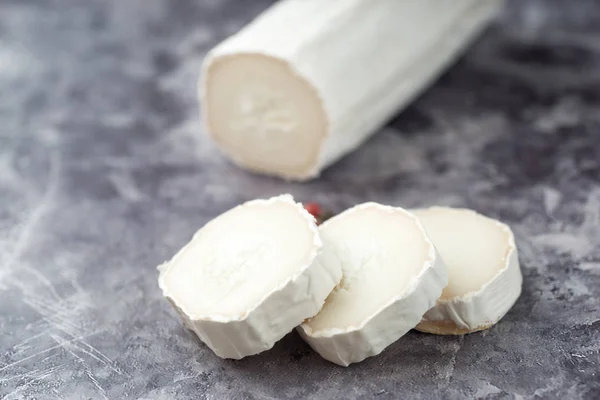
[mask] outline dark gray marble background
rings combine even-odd
[[[309,184],[297,184],[249,174],[228,163],[201,133],[195,85],[203,56],[210,47],[239,28],[271,2],[261,0],[0,0],[0,393],[7,399],[234,398],[238,399],[357,398],[513,398],[600,399],[600,4],[595,0],[512,0],[505,14],[437,84],[358,151],[350,155]],[[244,200],[289,192],[302,201],[312,200],[337,211],[368,199],[408,207],[436,204],[470,207],[511,224],[516,234],[524,276],[524,292],[514,308],[499,324],[488,331],[461,337],[441,337],[411,332],[378,356],[345,369],[323,361],[293,332],[266,353],[237,362],[218,359],[183,328],[157,288],[155,266],[171,256],[204,222]]]

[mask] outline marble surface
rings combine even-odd
[[[595,0],[512,0],[503,16],[436,85],[359,150],[326,171],[320,180],[297,185],[246,173],[229,164],[202,134],[194,87],[203,56],[211,46],[240,27],[271,2],[264,0],[0,0],[0,395],[7,399],[233,398],[237,399],[358,398],[514,398],[599,399],[600,393],[600,7]],[[159,293],[155,266],[171,256],[203,223],[240,202],[290,191],[301,201],[317,201],[336,212],[366,199],[410,207],[434,204],[470,207],[511,224],[516,234],[524,276],[524,292],[512,311],[492,330],[463,337],[440,337],[411,332],[378,356],[346,369],[325,362],[292,332],[269,352],[237,362],[219,359],[187,332]]]

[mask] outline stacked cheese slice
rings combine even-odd
[[[425,332],[440,334],[460,334],[473,332],[489,328],[503,317],[514,304],[521,293],[522,279],[514,237],[510,228],[504,224],[470,210],[441,207],[432,208],[412,211],[419,219],[448,266],[449,281],[435,307],[428,311],[416,329]]]
[[[280,339],[305,319],[313,316],[319,311],[328,295],[341,278],[341,265],[325,251],[313,217],[288,194],[266,200],[250,201],[223,214],[208,223],[167,263],[160,266],[159,285],[186,325],[220,357],[237,359],[269,349]]]
[[[264,351],[297,326],[302,337],[327,360],[345,366],[379,353],[413,328],[432,333],[465,333],[487,328],[498,321],[513,304],[520,293],[521,277],[513,235],[507,226],[469,211],[438,208],[411,213],[401,208],[369,203],[358,205],[317,226],[313,217],[288,194],[269,199],[250,201],[225,213],[206,224],[170,261],[160,266],[159,286],[187,326],[220,357],[237,359]]]

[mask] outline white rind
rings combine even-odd
[[[513,306],[521,294],[523,280],[518,258],[518,253],[513,233],[509,226],[498,221],[481,215],[471,210],[465,209],[458,209],[463,212],[467,212],[493,221],[499,229],[504,232],[507,238],[507,253],[504,267],[489,281],[482,286],[479,290],[448,299],[439,299],[435,306],[425,314],[422,321],[415,329],[426,332],[441,334],[463,334],[486,329],[497,323]],[[442,209],[444,207],[432,207],[431,209]]]
[[[345,329],[330,329],[314,332],[308,323],[303,323],[297,329],[303,339],[317,352],[324,358],[338,365],[345,366],[361,361],[368,357],[376,355],[416,326],[424,315],[435,303],[440,296],[448,280],[446,268],[416,217],[412,216],[429,247],[429,255],[425,262],[425,266],[421,273],[413,279],[410,286],[402,296],[392,298],[388,303],[357,326],[351,326]],[[371,207],[376,203],[365,203],[346,211],[345,213],[355,212],[365,207]],[[394,209],[409,213],[403,209],[375,204],[383,210]],[[344,212],[337,217],[343,216]]]
[[[338,1],[302,0],[282,0],[272,6],[247,26],[209,52],[205,61],[199,89],[206,131],[213,137],[206,91],[210,68],[219,59],[244,55],[261,55],[281,61],[289,66],[291,76],[298,77],[315,90],[326,118],[325,135],[317,152],[314,163],[303,170],[285,171],[278,169],[257,171],[289,179],[306,180],[319,175],[320,171],[360,145],[398,111],[404,107],[432,82],[464,49],[498,12],[503,4],[503,0],[446,0],[409,2],[394,0],[352,0]],[[243,162],[238,154],[224,150],[241,167],[258,170]]]
[[[291,196],[285,195],[265,200],[255,200],[239,206],[244,207],[255,202],[265,203],[281,201],[294,203],[306,218],[307,224],[314,233],[314,240],[311,259],[296,275],[292,276],[282,285],[266,295],[258,304],[250,305],[247,311],[236,317],[228,317],[217,315],[194,316],[188,313],[174,301],[174,296],[165,283],[164,277],[168,270],[170,261],[160,266],[159,287],[181,318],[185,326],[191,330],[210,348],[220,357],[238,359],[270,349],[279,340],[305,319],[317,314],[330,292],[341,280],[341,266],[330,260],[331,255],[323,247],[313,218],[301,205],[294,202]],[[171,261],[185,250],[185,246]]]

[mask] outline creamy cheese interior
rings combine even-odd
[[[391,208],[383,209],[375,204],[368,207],[340,214],[321,226],[320,231],[324,246],[328,246],[335,251],[342,264],[343,277],[341,282],[330,295],[321,311],[307,322],[313,332],[333,328],[343,329],[359,325],[379,311],[394,298],[401,298],[415,278],[423,271],[431,246],[424,234],[418,227],[415,218],[400,210]]]
[[[246,167],[260,172],[275,173],[301,178],[317,164],[320,145],[325,136],[326,119],[321,102],[314,88],[292,70],[285,62],[268,56],[257,54],[238,54],[220,57],[212,62],[207,72],[204,110],[209,129],[214,138],[230,156]]]
[[[477,291],[486,283],[490,281],[505,265],[508,249],[508,235],[496,221],[469,210],[440,207],[412,211],[420,220],[430,238],[438,250],[448,269],[449,283],[443,292],[441,298],[446,299]]]
[[[314,244],[316,231],[310,229],[308,217],[294,204],[279,200],[255,202],[236,208],[221,215],[204,226],[184,249],[174,257],[165,273],[164,282],[170,296],[190,316],[197,317],[218,315],[222,316],[243,317],[246,312],[253,308],[269,294],[282,285],[309,262]]]

